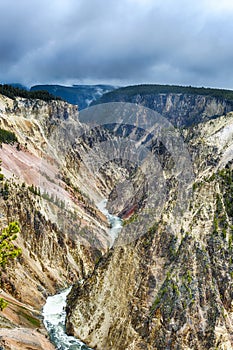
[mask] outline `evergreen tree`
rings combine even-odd
[[[3,229],[0,235],[0,267],[5,267],[6,263],[10,260],[8,259],[13,259],[17,257],[21,254],[21,250],[20,248],[16,248],[13,242],[17,237],[17,234],[20,230],[19,224],[16,222],[11,222],[8,226]],[[1,311],[9,304],[3,298],[0,298],[0,309]]]
[[[4,267],[9,259],[12,259],[17,257],[21,253],[21,249],[15,247],[13,243],[13,241],[17,238],[17,234],[20,230],[19,224],[16,222],[11,222],[8,226],[3,229],[0,235],[0,267]]]

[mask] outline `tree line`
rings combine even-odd
[[[0,93],[5,96],[9,97],[9,98],[14,100],[17,98],[15,97],[20,97],[30,99],[39,99],[48,102],[54,100],[63,100],[59,97],[57,97],[48,92],[44,90],[36,91],[28,91],[20,88],[5,84],[0,84]]]

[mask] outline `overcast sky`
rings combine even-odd
[[[136,83],[162,83],[233,88],[233,0],[221,0],[19,0],[0,0],[0,52],[1,82],[18,82],[28,85],[40,83],[59,83],[63,84],[82,83],[111,83],[119,85],[124,85]]]

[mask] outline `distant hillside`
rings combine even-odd
[[[93,101],[97,100],[102,97],[105,93],[109,92],[115,89],[115,87],[110,85],[75,85],[68,87],[69,86],[53,85],[36,85],[31,88],[31,91],[45,90],[54,95],[59,97],[68,102],[79,106],[79,111],[89,106]]]
[[[225,114],[233,110],[233,91],[229,90],[205,88],[166,85],[136,85],[134,86],[123,87],[105,94],[98,100],[93,102],[91,105],[112,102],[127,102],[140,104],[156,111],[171,121],[175,125],[179,127],[188,126],[212,119]]]

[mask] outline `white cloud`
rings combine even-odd
[[[230,15],[233,8],[233,2],[224,0],[219,2],[215,0],[123,0],[119,1],[111,0],[43,0],[23,0],[17,3],[13,0],[0,0],[0,12],[2,16],[0,23],[0,62],[2,78],[7,81],[17,80],[21,82],[38,82],[91,81],[126,83],[151,82],[207,85],[233,87],[232,65],[233,59],[233,49],[230,44],[233,36],[233,22]]]
[[[205,10],[210,13],[213,13],[217,15],[222,15],[222,13],[228,13],[228,14],[233,12],[233,1],[231,0],[204,0],[203,2]]]

